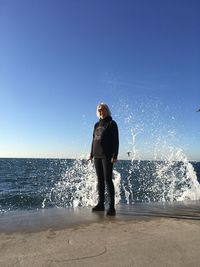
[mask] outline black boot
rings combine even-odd
[[[94,207],[92,208],[92,212],[103,211],[105,210],[104,204],[99,203]]]
[[[114,207],[110,207],[107,211],[106,215],[109,216],[115,216],[116,215],[116,211]]]

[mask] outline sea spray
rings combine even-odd
[[[198,182],[196,174],[192,165],[187,158],[176,137],[175,121],[175,117],[170,114],[168,107],[163,107],[161,102],[157,100],[151,102],[149,99],[147,104],[142,103],[133,105],[121,99],[115,111],[121,130],[121,135],[126,141],[122,142],[131,157],[126,172],[123,168],[120,172],[123,177],[121,184],[121,193],[124,197],[121,198],[125,203],[130,204],[136,202],[173,201],[196,200],[200,200],[200,186]],[[164,117],[160,110],[168,110]],[[142,158],[150,156],[152,160],[142,160]]]
[[[200,186],[197,180],[197,177],[193,167],[180,145],[176,137],[177,135],[175,127],[175,118],[169,113],[169,108],[164,116],[159,110],[166,110],[158,100],[144,104],[144,103],[132,105],[120,100],[116,110],[113,108],[113,113],[119,126],[120,136],[120,150],[125,158],[128,150],[131,153],[127,160],[119,160],[114,166],[113,177],[115,188],[115,198],[116,204],[120,203],[131,204],[138,202],[160,202],[194,200],[200,200]],[[82,159],[76,159],[73,164],[67,167],[65,172],[62,177],[53,187],[44,202],[43,207],[48,199],[52,205],[59,207],[93,206],[97,203],[98,199],[96,188],[97,181],[93,163],[87,163]],[[151,160],[143,160],[146,158],[151,158]]]
[[[174,152],[179,160],[152,161],[144,160],[133,160],[119,161],[116,166],[121,178],[120,183],[121,183],[120,187],[121,193],[120,199],[120,203],[129,204],[133,204],[137,202],[167,202],[191,200],[200,200],[200,185],[193,167],[182,150],[178,151]]]
[[[58,207],[81,207],[92,206],[96,205],[98,201],[97,188],[97,182],[96,175],[93,163],[82,159],[75,159],[71,166],[67,167],[66,171],[61,180],[58,181],[51,190],[47,197],[45,199],[43,203],[43,209],[47,201],[51,203],[51,205]],[[115,169],[113,172],[113,180],[115,188],[116,188],[115,193],[115,199],[117,205],[120,201],[120,195],[121,191],[120,188],[120,184],[121,178],[119,173]]]
[[[63,159],[0,159],[0,183],[1,187],[0,194],[0,212],[9,212],[15,210],[24,210],[57,207],[93,206],[97,202],[96,181],[96,174],[92,163],[87,164],[85,160]],[[196,176],[196,171],[200,182],[200,163],[189,162],[183,150],[170,148],[171,154],[168,158],[163,158],[163,160],[118,160],[114,166],[113,179],[115,185],[116,197],[116,204],[130,204],[145,202],[166,202],[179,201],[184,202],[188,200],[200,200],[200,186]]]

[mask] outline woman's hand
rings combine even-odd
[[[113,163],[113,164],[117,162],[117,159],[115,158],[111,158],[111,163]]]
[[[92,161],[93,157],[92,156],[89,156],[88,160],[87,158],[87,162]]]

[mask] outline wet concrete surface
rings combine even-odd
[[[147,220],[153,218],[172,218],[186,220],[200,220],[200,201],[186,201],[188,202],[156,203],[140,203],[129,205],[116,205],[116,217],[108,217],[105,212],[101,212],[91,213],[91,207],[65,208],[60,208],[44,209],[33,211],[11,211],[0,214],[0,232],[10,233],[15,232],[30,232],[48,229],[60,229],[79,226],[83,224],[113,220]]]

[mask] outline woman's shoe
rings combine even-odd
[[[104,205],[98,204],[96,206],[92,208],[92,212],[102,211],[106,210],[105,209]]]
[[[109,216],[115,216],[116,215],[116,211],[115,208],[109,208],[106,215]]]

